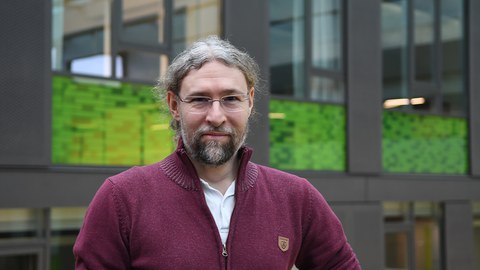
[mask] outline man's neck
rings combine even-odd
[[[238,171],[239,162],[238,158],[234,155],[231,159],[224,164],[219,166],[206,165],[194,160],[192,162],[196,170],[199,177],[207,182],[209,185],[218,190],[223,194],[224,194],[235,179]]]

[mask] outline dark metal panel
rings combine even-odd
[[[365,201],[366,199],[366,182],[365,178],[359,177],[351,177],[331,176],[326,175],[318,177],[306,177],[307,180],[324,196],[327,201],[332,202],[342,202]]]
[[[382,86],[381,37],[380,4],[379,0],[365,0],[363,1],[347,1],[347,35],[346,39],[347,47],[347,104],[348,116],[347,120],[348,152],[348,171],[353,174],[361,174],[372,175],[380,173],[382,169],[381,151],[382,139],[381,133],[382,123]]]
[[[480,182],[470,177],[420,176],[381,176],[373,178],[363,177],[355,177],[347,175],[323,174],[304,172],[297,172],[296,174],[307,179],[316,189],[320,191],[327,201],[334,203],[347,203],[377,201],[417,201],[476,200],[480,200]],[[72,168],[62,169],[0,169],[0,207],[48,207],[87,206],[99,187],[107,177],[118,173],[126,168]]]
[[[467,6],[467,20],[468,28],[467,37],[468,43],[467,47],[468,55],[465,59],[468,59],[468,77],[469,103],[470,111],[469,109],[470,151],[470,157],[471,173],[473,176],[480,177],[480,140],[477,138],[480,138],[480,76],[478,76],[480,73],[480,18],[480,1],[474,0],[469,0]]]
[[[383,215],[382,206],[380,202],[374,202],[370,203],[332,204],[332,208],[341,221],[347,238],[358,258],[363,269],[384,269],[384,242]]]
[[[457,200],[480,200],[480,181],[467,177],[458,177],[432,176],[421,175],[419,176],[404,177],[398,176],[389,176],[378,178],[371,178],[367,180],[367,200],[382,201],[394,200],[405,201],[434,201]]]
[[[30,208],[57,207],[80,206],[87,206],[90,202],[97,190],[106,178],[116,173],[110,172],[83,172],[78,170],[55,172],[47,170],[4,170],[0,171],[1,188],[0,189],[0,208],[12,208],[23,207]]]
[[[0,89],[2,97],[0,101],[0,164],[6,165],[13,164],[48,165],[50,161],[51,117],[50,109],[51,97],[50,59],[51,17],[51,1],[25,0],[27,1],[0,1]]]
[[[250,132],[247,141],[248,144],[255,149],[253,160],[260,164],[268,165],[269,161],[269,120],[268,116],[269,110],[269,86],[267,81],[269,78],[269,24],[268,1],[246,0],[224,0],[224,36],[233,44],[239,48],[245,50],[256,60],[260,67],[261,79],[260,92],[257,91],[255,97],[256,103],[255,105],[257,113],[250,125]]]
[[[444,240],[444,253],[445,265],[447,270],[454,269],[474,269],[474,252],[472,207],[469,201],[458,201],[456,202],[446,202],[444,205],[444,230],[443,234]]]

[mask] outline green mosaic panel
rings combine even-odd
[[[467,120],[458,118],[411,114],[391,111],[385,111],[383,114],[383,163],[384,171],[395,173],[428,173],[451,174],[468,174],[468,133]]]
[[[152,86],[112,81],[63,76],[55,75],[53,81],[52,160],[53,164],[90,165],[128,165],[147,164],[157,162],[172,152],[174,147],[173,133],[169,128],[169,118],[165,106],[160,108],[152,95]]]
[[[337,171],[345,171],[346,167],[346,143],[345,110],[344,106],[271,99],[270,104],[270,165],[273,167],[286,170],[314,170]]]

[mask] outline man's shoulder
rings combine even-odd
[[[304,181],[305,179],[298,176],[294,174],[287,172],[274,168],[263,165],[257,164],[255,164],[257,167],[260,174],[266,178],[271,179],[277,179],[279,178],[283,180],[300,181]]]
[[[150,181],[157,177],[154,175],[158,176],[160,169],[160,162],[156,163],[142,166],[134,166],[124,171],[110,177],[108,179],[112,184],[117,185],[128,185],[134,183],[138,184],[139,182]]]
[[[287,172],[274,168],[262,165],[256,164],[259,172],[259,176],[262,182],[268,185],[273,186],[279,185],[284,187],[287,186],[290,188],[296,188],[307,189],[311,188],[311,184],[306,179],[291,173]]]

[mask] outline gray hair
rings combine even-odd
[[[221,62],[227,66],[237,68],[244,74],[248,88],[253,88],[257,91],[259,79],[259,68],[255,60],[246,53],[240,50],[227,41],[223,40],[216,36],[210,36],[202,40],[197,41],[190,47],[179,54],[174,59],[167,69],[165,75],[159,81],[154,90],[155,97],[160,100],[164,99],[168,90],[178,95],[181,87],[182,81],[188,74],[192,70],[199,70],[204,64],[215,61]],[[171,127],[177,132],[179,127],[177,122],[172,120]]]

